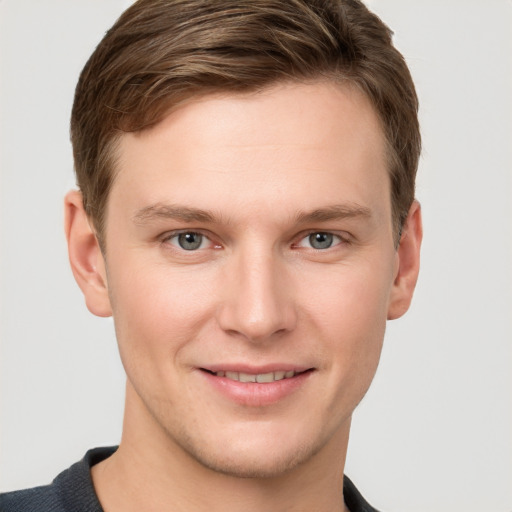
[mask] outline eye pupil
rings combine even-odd
[[[198,233],[190,232],[185,233],[178,234],[178,242],[181,248],[185,250],[193,250],[197,249],[201,246],[202,240],[202,235]]]
[[[309,236],[309,241],[311,246],[316,249],[325,249],[331,247],[333,242],[333,236],[331,233],[317,232],[319,233],[314,233]]]

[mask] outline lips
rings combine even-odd
[[[250,373],[234,371],[229,371],[220,370],[222,371],[209,372],[218,377],[224,377],[231,380],[246,383],[269,383],[294,377],[297,374],[303,372],[297,372],[293,370],[280,370],[262,373]]]
[[[314,368],[300,368],[287,365],[281,366],[253,368],[247,367],[229,367],[199,368],[200,374],[204,376],[213,390],[230,401],[244,406],[261,407],[271,405],[286,399],[304,386],[314,372]]]

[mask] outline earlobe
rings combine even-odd
[[[64,203],[65,207],[65,233],[67,238],[69,259],[73,274],[77,283],[84,294],[86,304],[90,312],[98,316],[107,317],[112,315],[112,311],[109,298],[105,262],[97,238],[90,224],[83,205],[82,194],[78,191],[71,191],[66,195]]]
[[[420,204],[415,200],[411,207],[407,218],[404,224],[403,230],[399,246],[397,250],[398,267],[392,289],[390,299],[388,310],[388,320],[396,319],[402,316],[409,308],[418,277],[420,260],[420,248],[423,234]]]

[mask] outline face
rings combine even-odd
[[[366,98],[357,90],[326,83],[278,85],[253,95],[211,95],[186,104],[149,131],[123,135],[119,149],[119,171],[109,198],[106,229],[106,282],[121,354],[128,378],[128,390],[125,431],[136,428],[210,469],[241,476],[276,475],[346,442],[351,414],[367,390],[377,366],[387,318],[395,298],[399,258],[393,239],[389,180],[386,165],[384,137],[376,115]]]

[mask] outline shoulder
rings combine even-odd
[[[346,476],[344,476],[343,485],[343,490],[344,498],[346,505],[351,512],[378,512],[377,509],[373,508],[364,498],[358,490],[350,479]]]
[[[43,486],[0,494],[0,512],[103,512],[95,494],[90,473],[91,466],[110,456],[117,448],[99,448],[88,451],[83,459],[58,475],[51,484]]]
[[[64,511],[59,502],[59,498],[55,491],[55,486],[51,483],[50,485],[0,494],[0,512],[29,512],[33,511],[48,512],[59,512]]]

